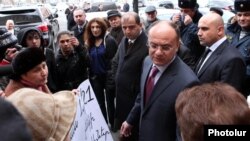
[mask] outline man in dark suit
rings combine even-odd
[[[196,74],[202,83],[208,83],[216,81],[220,81],[229,84],[237,89],[237,90],[242,91],[242,87],[244,82],[246,71],[246,67],[242,56],[236,48],[232,46],[230,46],[228,41],[225,36],[223,19],[219,14],[211,12],[201,18],[198,24],[199,32],[198,30],[198,35],[201,45],[207,46],[206,50],[210,50],[206,57],[202,56],[195,69]]]
[[[121,135],[126,136],[130,136],[132,127],[138,123],[140,124],[139,131],[139,141],[176,141],[177,136],[179,135],[177,131],[175,109],[175,101],[179,93],[184,89],[192,86],[199,83],[198,79],[192,70],[177,56],[177,52],[180,45],[179,38],[180,40],[180,35],[177,27],[174,23],[167,21],[156,21],[152,26],[149,31],[148,37],[149,55],[144,61],[143,66],[143,70],[141,75],[140,88],[140,93],[139,93],[133,108],[130,113],[126,120],[122,125],[121,130]],[[154,86],[150,91],[149,88],[151,86],[150,82],[154,73],[151,72],[156,68],[155,67],[159,70],[156,74],[153,81]]]
[[[117,53],[114,59],[113,68],[118,65],[115,79],[116,87],[116,101],[115,120],[115,124],[116,128],[120,129],[121,125],[125,120],[133,106],[137,96],[140,90],[140,76],[142,69],[142,64],[144,59],[148,54],[148,49],[146,45],[148,37],[142,29],[142,25],[140,22],[140,18],[137,13],[133,12],[126,12],[122,17],[121,21],[124,34],[125,35],[121,41],[120,45],[119,45]],[[137,141],[136,130],[134,130],[134,136],[125,140]]]
[[[87,24],[86,15],[85,11],[83,9],[79,8],[75,9],[73,13],[74,17],[74,22],[75,20],[76,24],[72,29],[73,33],[74,31],[74,36],[77,38],[81,45],[84,45],[84,32]]]

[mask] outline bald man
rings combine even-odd
[[[220,15],[211,12],[201,18],[198,23],[198,29],[199,27],[198,34],[199,40],[201,45],[206,46],[206,50],[209,50],[209,53],[206,55],[202,55],[196,66],[195,71],[198,77],[202,83],[208,83],[218,81],[224,82],[229,84],[234,87],[240,91],[242,91],[242,86],[244,82],[245,76],[246,67],[243,59],[238,50],[234,47],[230,46],[228,41],[225,36],[223,19]]]
[[[139,93],[133,108],[125,122],[122,124],[121,131],[121,135],[126,136],[131,136],[131,129],[137,124],[139,124],[139,141],[177,141],[178,133],[176,128],[175,103],[176,97],[178,96],[179,92],[188,87],[190,87],[198,83],[198,79],[191,69],[179,58],[176,54],[180,45],[180,35],[178,30],[177,25],[172,22],[166,21],[156,21],[149,30],[148,37],[148,44],[149,56],[145,58],[143,65],[143,69],[141,74],[140,89],[140,93]],[[149,90],[150,86],[153,89]],[[151,83],[153,83],[153,88]]]
[[[6,29],[14,35],[14,28],[15,24],[14,26],[14,21],[10,19],[6,21]]]

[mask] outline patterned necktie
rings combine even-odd
[[[199,61],[198,66],[197,64],[195,71],[197,75],[200,69],[201,69],[201,65],[202,65],[205,59],[211,50],[208,48],[207,47],[204,53],[203,53],[200,60]]]
[[[128,41],[128,48],[129,48],[133,46],[133,42],[132,41]]]
[[[82,32],[82,27],[80,27],[78,28],[79,32]]]
[[[151,75],[148,77],[145,90],[145,103],[147,103],[154,87],[154,80],[156,75],[159,71],[157,67],[154,66],[151,70],[151,74],[150,72]]]

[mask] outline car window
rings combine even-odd
[[[39,12],[34,9],[31,9],[27,10],[22,10],[4,11],[0,11],[0,25],[5,25],[5,22],[9,19],[15,20],[14,21],[16,25],[28,23],[34,23],[41,22],[42,20],[38,13]]]

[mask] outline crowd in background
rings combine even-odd
[[[1,95],[13,104],[18,109],[22,116],[14,110],[16,116],[19,120],[20,126],[27,130],[27,126],[23,123],[25,119],[31,132],[24,130],[17,135],[19,139],[31,140],[31,135],[34,140],[52,139],[57,140],[69,140],[69,130],[73,120],[76,106],[75,97],[75,90],[84,80],[89,79],[102,113],[112,132],[120,132],[120,140],[129,141],[160,141],[167,140],[171,141],[182,140],[186,141],[197,140],[203,141],[202,124],[250,124],[250,110],[247,104],[246,98],[250,93],[250,0],[234,0],[236,15],[229,26],[225,27],[222,17],[223,11],[217,8],[211,8],[207,14],[203,15],[198,10],[196,0],[179,0],[180,13],[173,15],[169,21],[157,19],[157,9],[153,6],[149,6],[144,10],[148,19],[143,20],[136,12],[129,12],[129,5],[125,3],[123,9],[123,15],[118,9],[108,11],[106,19],[97,17],[87,21],[86,14],[88,7],[78,8],[71,5],[65,12],[67,20],[67,31],[60,31],[57,35],[56,44],[58,48],[57,52],[45,47],[45,42],[41,32],[37,27],[22,28],[15,37],[13,33],[14,21],[10,19],[6,23],[6,28],[0,29],[0,66],[12,73],[1,76],[0,85],[2,90]],[[49,130],[43,131],[37,130],[41,121],[32,118],[27,111],[37,110],[37,119],[53,116],[54,105],[52,101],[56,101],[60,108],[66,110],[57,116],[68,118],[66,123],[60,123]],[[8,109],[15,109],[7,102],[0,98],[0,103],[7,106],[5,116]],[[46,111],[47,116],[39,115],[38,111]],[[46,128],[46,124],[52,124],[50,119],[44,119]],[[39,102],[35,103],[36,100],[44,103],[45,106],[37,106]],[[98,11],[102,11],[102,5],[98,5]],[[50,133],[45,132],[54,130]],[[5,135],[8,140],[8,134]]]

